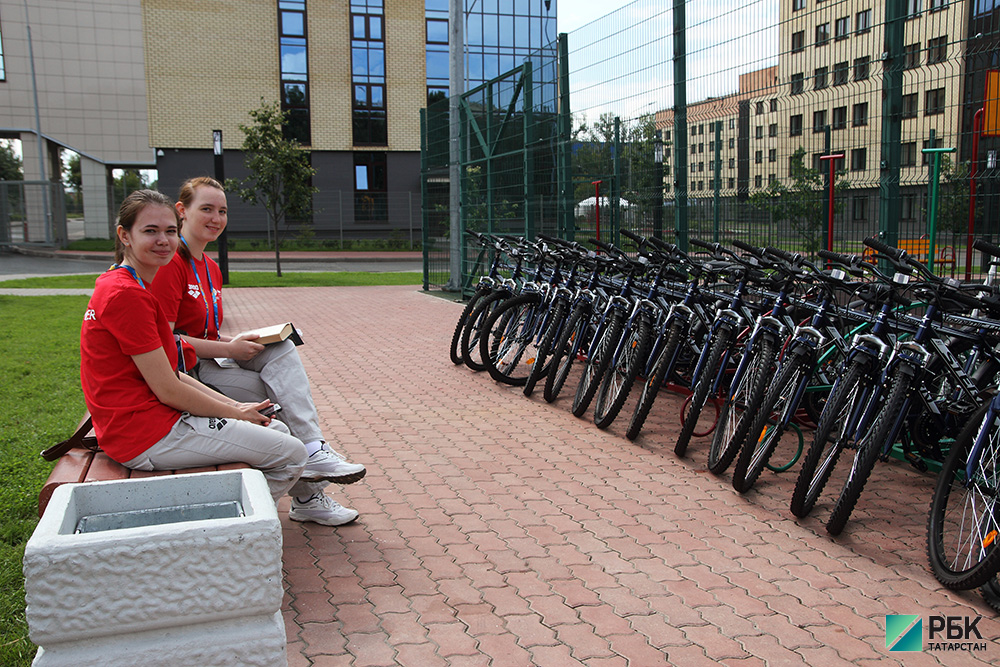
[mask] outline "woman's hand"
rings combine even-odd
[[[259,403],[234,403],[233,407],[239,412],[238,418],[253,423],[264,426],[268,426],[271,422],[271,418],[260,413],[260,411],[272,405],[270,400],[266,399]]]
[[[264,346],[258,343],[254,342],[260,336],[256,334],[241,334],[227,343],[227,348],[230,352],[228,357],[237,360],[248,361],[254,358],[264,350]]]

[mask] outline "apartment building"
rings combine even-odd
[[[714,122],[721,122],[720,196],[743,200],[775,181],[790,183],[793,156],[801,149],[805,166],[826,172],[820,157],[825,154],[844,154],[835,167],[851,185],[843,220],[861,223],[874,222],[878,216],[878,193],[883,164],[882,147],[885,50],[885,4],[864,0],[781,0],[776,65],[740,76],[738,91],[730,95],[688,105],[688,196],[696,201],[714,196]],[[929,168],[923,147],[958,147],[969,130],[962,121],[966,92],[966,49],[972,3],[941,0],[908,0],[903,28],[904,42],[900,122],[900,218],[902,224],[923,222]],[[658,112],[656,124],[666,132],[672,131],[673,110]],[[676,184],[666,177],[668,199]]]

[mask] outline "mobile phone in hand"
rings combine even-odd
[[[267,417],[272,417],[282,410],[281,406],[275,403],[260,411],[260,414]]]

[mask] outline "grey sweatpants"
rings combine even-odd
[[[287,426],[275,419],[266,427],[235,419],[199,417],[183,413],[168,434],[140,455],[125,463],[126,467],[145,471],[170,470],[213,465],[232,462],[242,462],[258,469],[263,473],[275,502],[285,494],[307,497],[326,484],[298,480],[307,461],[306,450],[301,441],[290,434]]]
[[[288,426],[291,433],[304,443],[324,439],[319,424],[319,417],[311,395],[309,381],[295,346],[291,341],[287,340],[269,345],[258,355],[249,361],[238,361],[239,368],[223,368],[212,359],[201,359],[197,371],[197,378],[227,396],[241,402],[259,402],[266,398],[282,406],[282,411],[276,416]]]

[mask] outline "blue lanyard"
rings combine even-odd
[[[132,266],[117,264],[117,263],[112,265],[111,269],[116,269],[123,268],[127,270],[138,283],[141,288],[146,289],[144,284],[140,277],[137,274],[136,270]]]
[[[213,317],[216,330],[216,336],[219,337],[219,319],[217,305],[217,297],[212,284],[210,272],[206,264],[206,275],[208,286],[208,290],[211,295],[211,308],[210,308],[208,299],[201,283],[200,276],[195,263],[193,257],[189,257],[189,261],[201,293],[206,310],[206,315],[205,330],[202,338],[208,338],[210,321],[209,314],[210,310]],[[181,236],[181,241],[187,246],[186,240]]]

